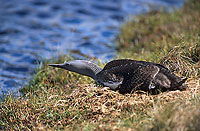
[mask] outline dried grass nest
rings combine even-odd
[[[153,107],[155,103],[165,104],[171,102],[173,102],[179,100],[192,99],[199,91],[200,86],[199,85],[199,80],[197,79],[191,79],[187,80],[187,82],[188,87],[189,86],[188,90],[184,91],[178,91],[180,90],[166,92],[156,95],[149,95],[148,93],[142,92],[135,92],[131,94],[129,94],[123,95],[117,92],[107,89],[109,88],[103,87],[98,87],[93,84],[87,85],[80,85],[75,89],[74,89],[72,93],[64,98],[64,100],[61,100],[56,103],[57,106],[61,105],[65,104],[64,105],[69,107],[69,111],[74,111],[76,110],[82,112],[87,112],[87,117],[92,120],[98,121],[103,118],[103,115],[111,115],[116,117],[119,116],[122,111],[131,111],[135,110],[140,111],[144,111],[149,107]]]

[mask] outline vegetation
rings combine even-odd
[[[165,92],[158,95],[150,95],[144,92],[136,92],[132,94],[123,95],[98,85],[92,79],[74,73],[54,68],[47,66],[48,63],[61,63],[72,58],[65,56],[61,56],[56,60],[46,61],[40,65],[33,78],[28,85],[21,89],[24,95],[18,98],[14,98],[10,95],[5,96],[3,101],[0,104],[0,130],[37,130],[56,129],[63,130],[67,129],[74,130],[151,130],[198,130],[200,123],[200,99],[199,95],[200,73],[200,30],[199,26],[200,20],[200,2],[194,0],[190,0],[183,8],[170,14],[162,12],[152,12],[138,17],[122,26],[121,33],[118,38],[119,50],[118,58],[130,58],[140,60],[145,60],[164,64],[166,66],[177,74],[183,77],[189,77],[186,83],[189,87],[187,91],[175,91]],[[101,62],[97,61],[100,66],[104,66]]]

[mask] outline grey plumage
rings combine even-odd
[[[67,70],[78,73],[83,75],[88,76],[94,79],[96,79],[96,74],[100,72],[102,69],[102,68],[95,64],[89,61],[83,60],[71,60],[73,61],[69,61],[62,64],[49,64],[49,66],[55,67],[62,68],[66,70]]]
[[[103,69],[91,62],[83,60],[76,60],[67,62],[63,64],[50,64],[50,66],[58,67],[61,68],[91,77],[95,80],[104,85],[109,87],[114,90],[119,90],[119,92],[123,94],[132,92],[132,91],[140,89],[140,90],[149,91],[155,92],[156,94],[158,89],[162,91],[179,89],[181,90],[186,88],[187,86],[183,85],[186,80],[187,79],[182,79],[173,73],[167,68],[162,65],[150,62],[132,60],[130,59],[122,59],[118,60],[114,60],[106,64],[104,68]]]

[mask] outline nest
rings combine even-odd
[[[166,92],[156,95],[150,95],[147,93],[139,91],[131,94],[122,95],[119,92],[113,91],[106,87],[98,87],[92,84],[88,85],[78,85],[76,89],[74,89],[72,93],[64,98],[66,100],[61,100],[56,103],[57,105],[58,106],[63,104],[68,107],[69,111],[72,112],[78,111],[81,112],[81,118],[89,120],[95,122],[102,120],[105,116],[109,115],[111,119],[113,117],[114,118],[118,117],[124,113],[122,112],[142,112],[147,113],[147,109],[154,107],[154,105],[158,103],[163,105],[164,104],[165,104],[179,100],[189,99],[194,97],[194,96],[199,90],[198,80],[188,80],[187,84],[189,86],[188,90],[184,91],[178,91],[180,90]],[[71,123],[77,116],[77,114],[70,119]]]

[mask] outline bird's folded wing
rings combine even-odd
[[[130,65],[142,64],[139,62],[134,60],[128,59],[121,59],[119,60],[114,60],[107,63],[103,69],[104,70],[106,70],[111,69],[117,67],[115,68],[122,66],[128,65],[132,64]]]
[[[156,66],[152,65],[148,65],[146,66],[140,66],[133,74],[133,76],[131,80],[133,83],[138,84],[136,83],[140,84],[140,82],[149,84],[149,82],[151,82],[159,71],[159,68]]]
[[[131,90],[138,88],[136,89],[141,89],[148,90],[148,89],[151,85],[152,81],[155,77],[159,71],[159,68],[157,66],[153,65],[148,65],[144,66],[140,66],[135,70],[131,74],[130,76],[126,77],[125,78],[121,86],[121,89],[119,89],[123,92],[128,92],[133,91]]]

